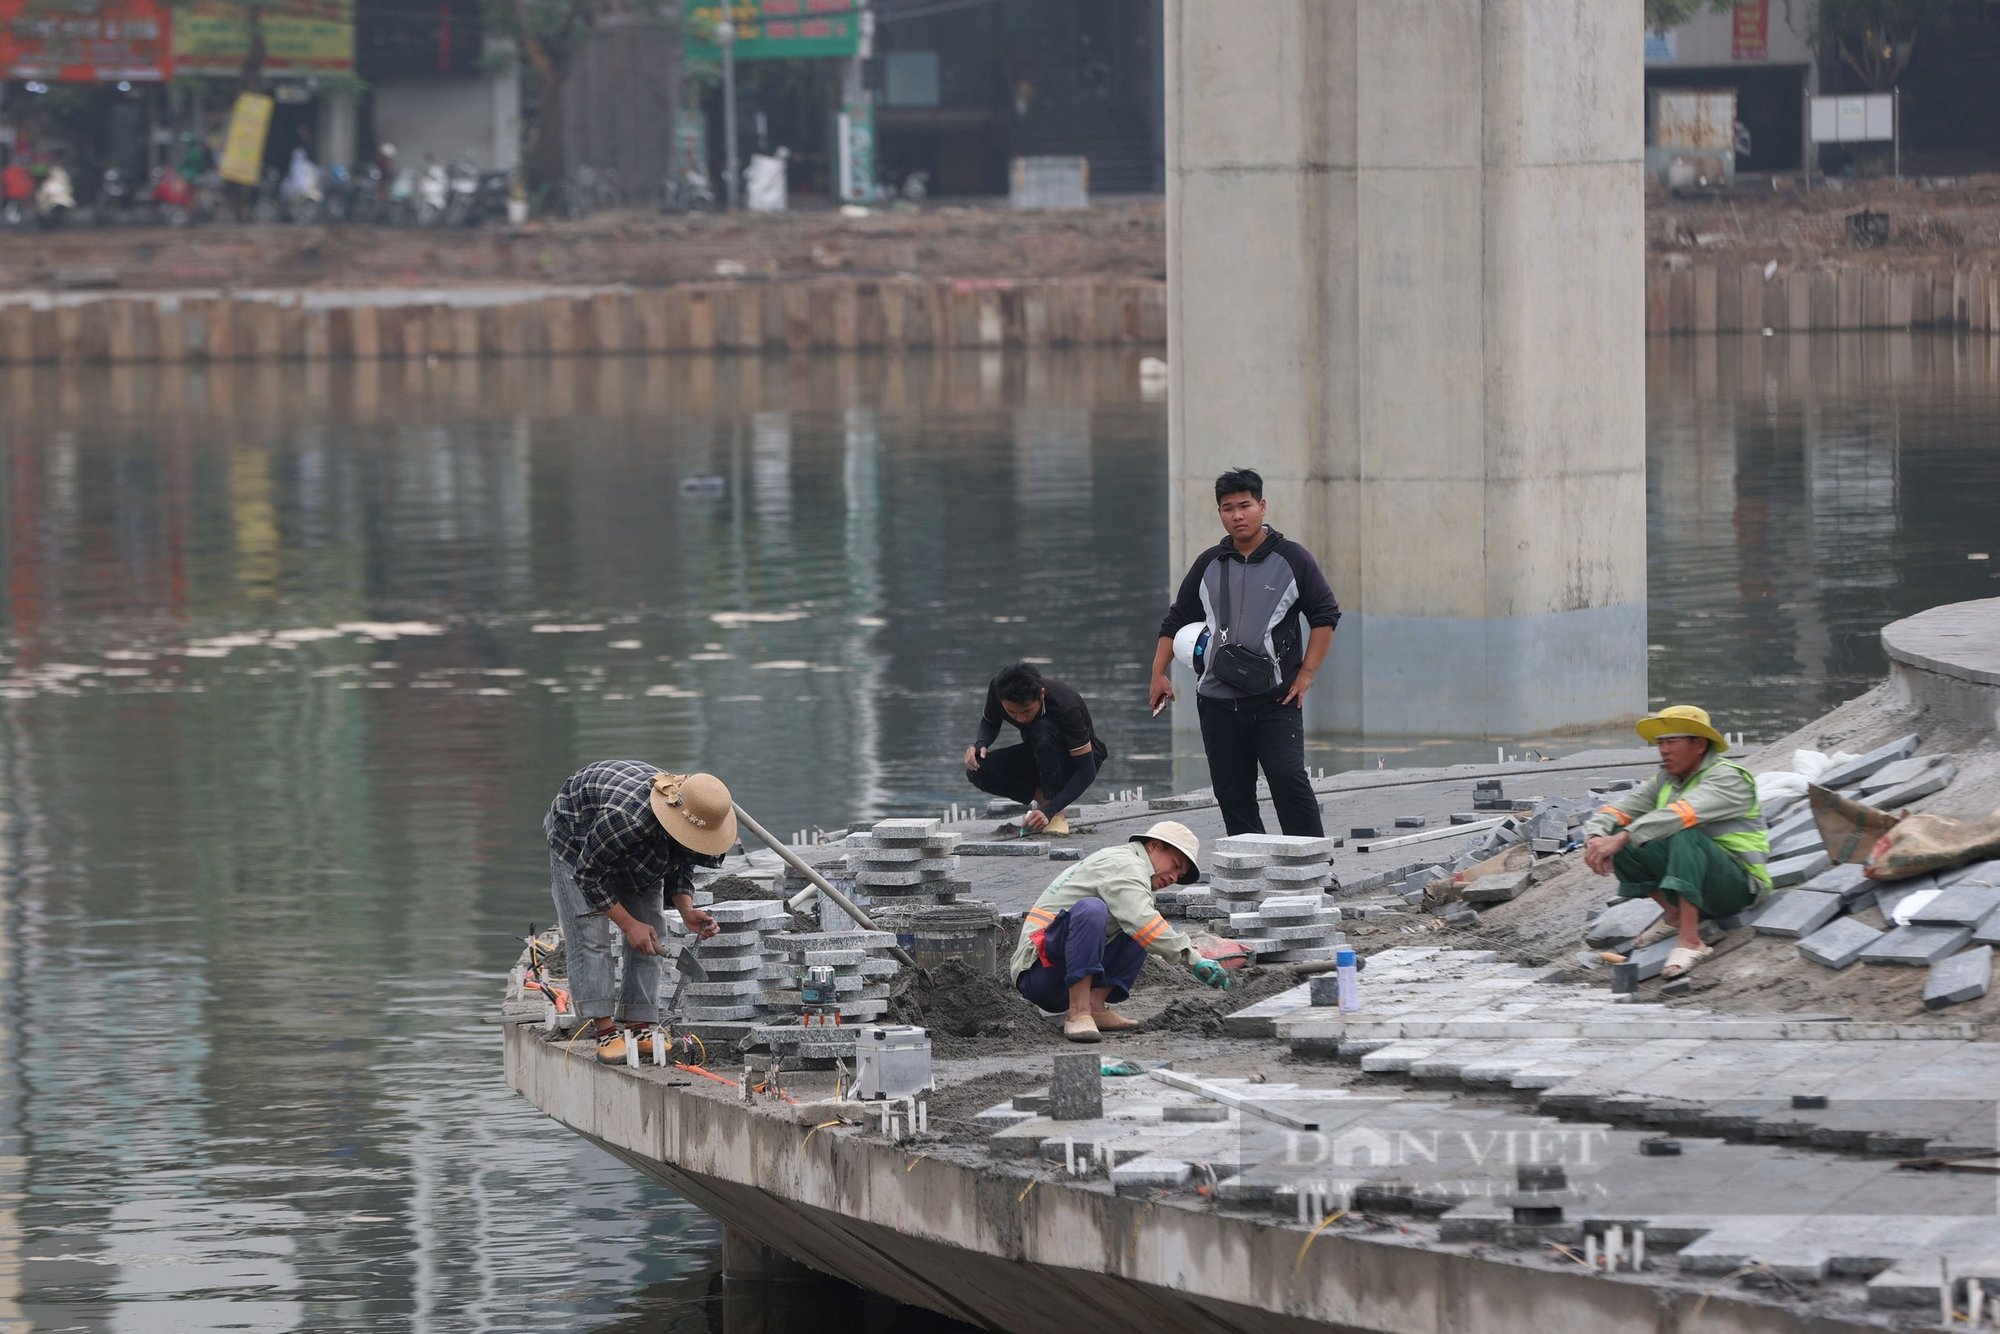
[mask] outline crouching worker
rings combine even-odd
[[[1684,975],[1712,951],[1699,938],[1700,920],[1730,917],[1751,906],[1771,885],[1767,863],[1770,845],[1752,774],[1722,757],[1729,745],[1702,708],[1675,705],[1641,719],[1635,726],[1642,739],[1657,745],[1662,768],[1651,780],[1604,807],[1584,824],[1586,863],[1594,873],[1616,876],[1620,898],[1648,897],[1660,905],[1677,941],[1661,974],[1668,978]]]
[[[1153,891],[1174,883],[1189,884],[1198,878],[1199,840],[1184,824],[1164,820],[1123,844],[1098,851],[1069,868],[1046,889],[1025,916],[1022,933],[1009,966],[1020,994],[1046,1011],[1066,1011],[1063,1035],[1074,1042],[1098,1042],[1101,1032],[1131,1029],[1139,1025],[1109,1007],[1128,997],[1149,952],[1189,967],[1204,984],[1226,990],[1229,982],[1222,964],[1199,956],[1192,940],[1170,926],[1156,908]]]
[[[578,1016],[595,1021],[598,1060],[622,1065],[628,1042],[639,1041],[642,1051],[664,1015],[661,996],[666,909],[671,903],[688,930],[705,939],[719,931],[711,915],[693,904],[693,868],[717,865],[736,841],[736,821],[730,792],[720,779],[708,774],[677,775],[637,761],[611,760],[593,763],[573,774],[557,793],[543,824],[551,849],[552,892],[562,932],[570,987]],[[614,996],[614,974],[622,953],[623,980]],[[606,921],[623,937],[614,942]]]

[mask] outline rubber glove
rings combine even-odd
[[[1198,958],[1191,967],[1195,977],[1209,987],[1227,991],[1230,985],[1227,973],[1221,964],[1214,960],[1205,958]]]

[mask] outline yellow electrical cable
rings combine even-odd
[[[1292,1281],[1296,1282],[1302,1262],[1311,1244],[1324,1229],[1347,1214],[1347,1210],[1341,1209],[1329,1214],[1314,1227],[1300,1248],[1296,1257],[1292,1273]]]

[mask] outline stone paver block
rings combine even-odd
[[[1265,868],[1261,874],[1267,879],[1276,882],[1289,882],[1297,884],[1324,883],[1331,875],[1331,866],[1323,861],[1309,861],[1295,864],[1274,863]]]
[[[1892,925],[1901,925],[1894,918],[1907,901],[1917,899],[1910,905],[1913,910],[1924,905],[1938,891],[1934,876],[1927,874],[1896,881],[1877,882],[1876,895],[1885,923]]]
[[[1982,945],[1944,959],[1932,965],[1922,1001],[1927,1009],[1935,1009],[1981,998],[1988,993],[1994,951],[1992,945]]]
[[[1752,924],[1758,934],[1797,938],[1811,935],[1844,911],[1844,903],[1839,895],[1815,892],[1801,888],[1779,893],[1756,910]]]
[[[1915,754],[1921,738],[1916,734],[1910,734],[1822,774],[1819,785],[1836,791],[1853,786],[1894,762],[1908,758]]]
[[[1996,910],[1980,923],[1975,929],[1972,939],[1974,944],[2000,944],[2000,910]]]
[[[1100,1059],[1096,1051],[1055,1053],[1049,1095],[1051,1120],[1082,1120],[1095,1119],[1103,1115],[1102,1082]]]
[[[1924,776],[1927,771],[1943,759],[1939,756],[1919,756],[1896,761],[1887,765],[1857,785],[1865,801],[1869,794],[1892,789]]]
[[[1955,953],[1969,943],[1972,933],[1970,926],[1922,926],[1910,925],[1896,928],[1862,950],[1860,957],[1863,963],[1908,966],[1926,966]]]
[[[1110,1170],[1110,1180],[1115,1190],[1137,1192],[1173,1189],[1185,1185],[1194,1170],[1187,1162],[1163,1158],[1143,1157],[1115,1165]]]
[[[784,903],[774,898],[769,900],[741,900],[712,904],[708,910],[718,924],[727,926],[785,920],[788,916]]]
[[[1487,874],[1470,881],[1460,890],[1461,901],[1476,904],[1507,902],[1517,898],[1528,886],[1530,872],[1526,871]]]
[[[887,841],[920,841],[942,832],[942,820],[935,818],[898,818],[879,821],[872,826],[870,832],[874,837]]]
[[[1945,762],[1933,767],[1925,775],[1893,789],[1874,794],[1868,803],[1884,811],[1898,811],[1913,802],[1936,793],[1948,786],[1957,773],[1955,764]]]
[[[1815,848],[1810,851],[1791,857],[1772,861],[1768,867],[1774,888],[1782,888],[1801,884],[1830,868],[1830,859],[1824,848]]]
[[[1836,970],[1842,970],[1854,963],[1865,949],[1880,940],[1884,933],[1853,917],[1834,920],[1800,941],[1799,950],[1804,957]]]
[[[849,867],[872,867],[884,869],[896,869],[905,864],[917,862],[928,856],[926,850],[920,842],[901,845],[864,846],[848,858]]]
[[[1959,866],[1935,873],[1938,883],[1942,886],[1965,884],[1989,887],[2000,887],[2000,858]]]
[[[1911,914],[1912,923],[1920,925],[1978,925],[2000,907],[2000,888],[1961,885],[1941,890],[1935,897]]]
[[[1850,863],[1832,866],[1804,883],[1802,888],[1818,892],[1837,893],[1849,904],[1878,888],[1878,882],[1868,879],[1863,865]]]
[[[1026,857],[1041,858],[1049,851],[1049,844],[1044,841],[1020,840],[961,842],[956,849],[960,856],[976,857]]]
[[[1601,948],[1632,940],[1661,918],[1662,909],[1650,899],[1637,898],[1623,900],[1605,910],[1585,928],[1584,943]]]
[[[1303,919],[1321,920],[1321,913],[1330,912],[1334,915],[1327,920],[1338,921],[1338,908],[1330,908],[1323,896],[1316,895],[1276,895],[1261,901],[1260,912],[1264,919],[1274,922]]]
[[[1241,853],[1265,853],[1276,859],[1295,861],[1313,858],[1325,859],[1333,852],[1335,844],[1332,838],[1262,834],[1226,835],[1215,842],[1216,852]]]

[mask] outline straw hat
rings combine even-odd
[[[1730,749],[1725,737],[1714,728],[1706,711],[1696,706],[1680,705],[1664,708],[1639,720],[1636,724],[1637,733],[1650,745],[1668,737],[1691,736],[1705,739],[1710,743],[1711,753],[1720,754]]]
[[[674,841],[701,855],[716,857],[726,854],[736,841],[736,820],[730,792],[721,780],[707,773],[681,775],[663,772],[655,774],[649,802],[655,815]]]
[[[1177,883],[1192,884],[1199,878],[1198,858],[1200,846],[1199,838],[1184,824],[1173,821],[1157,822],[1142,834],[1132,836],[1129,841],[1154,840],[1165,844],[1185,855],[1189,868]]]

